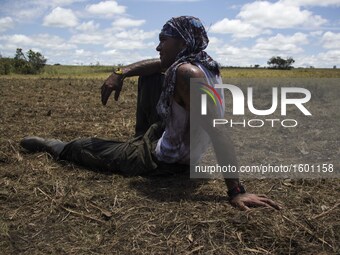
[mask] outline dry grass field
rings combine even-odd
[[[65,162],[54,162],[47,153],[29,154],[21,150],[18,143],[25,135],[36,135],[44,137],[54,137],[68,141],[75,138],[96,136],[106,138],[125,140],[133,136],[136,94],[136,79],[127,80],[119,102],[110,101],[107,107],[101,106],[99,89],[107,73],[94,73],[90,75],[72,75],[52,72],[36,76],[0,76],[0,254],[249,254],[340,254],[340,180],[335,178],[313,179],[245,179],[244,183],[249,191],[264,194],[281,203],[284,208],[281,212],[259,207],[246,213],[229,206],[226,197],[226,189],[222,180],[201,180],[191,179],[185,174],[162,177],[141,177],[125,178],[118,175],[91,171]],[[340,119],[339,106],[340,86],[325,84],[324,88],[311,84],[313,118],[301,123],[301,128],[294,131],[280,128],[269,131],[235,128],[232,135],[241,164],[270,163],[332,163],[339,172],[340,140],[339,129]],[[277,77],[340,78],[340,70],[295,70],[289,71],[257,70],[223,70],[223,78],[252,77]]]

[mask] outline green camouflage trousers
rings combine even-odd
[[[140,77],[138,83],[138,90],[135,137],[125,142],[92,138],[79,139],[68,143],[60,155],[59,159],[68,161],[93,169],[100,171],[110,171],[128,176],[143,175],[159,175],[186,171],[190,168],[184,165],[176,164],[168,164],[158,161],[155,155],[155,149],[158,141],[164,131],[159,117],[156,111],[156,107],[161,91],[163,79],[163,75],[151,75],[153,76]]]

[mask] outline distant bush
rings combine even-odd
[[[1,56],[0,61],[0,75],[7,75],[11,73],[14,65],[14,59],[10,58],[2,58]]]
[[[26,55],[23,53],[21,48],[16,49],[16,54],[14,58],[15,64],[14,62],[15,67],[15,71],[16,73],[27,74],[36,74],[40,72],[45,65],[47,60],[44,57],[40,52],[34,52],[33,50],[29,50]]]
[[[289,70],[293,68],[292,64],[296,61],[291,57],[284,59],[279,56],[274,57],[274,56],[268,60],[267,63],[268,64],[270,69],[276,69]]]
[[[26,54],[26,55],[23,53],[21,48],[17,48],[15,56],[14,58],[0,58],[0,74],[4,75],[9,74],[12,72],[22,74],[36,74],[41,72],[46,63],[47,59],[45,59],[43,55],[39,52],[34,52],[33,50],[29,50]]]

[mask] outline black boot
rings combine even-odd
[[[31,152],[47,152],[52,155],[55,159],[58,159],[60,154],[64,148],[66,144],[66,143],[56,139],[44,139],[39,137],[35,137],[34,136],[30,137],[26,137],[20,141],[20,145],[25,149]]]

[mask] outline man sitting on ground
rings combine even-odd
[[[138,62],[117,70],[105,81],[101,90],[102,102],[105,106],[111,94],[115,90],[115,97],[117,101],[122,87],[124,78],[134,76],[139,76],[137,106],[136,137],[126,142],[119,142],[95,138],[79,139],[67,143],[52,139],[45,139],[37,137],[26,137],[21,142],[22,147],[32,152],[46,151],[59,160],[66,160],[91,168],[107,170],[129,176],[151,174],[157,172],[175,172],[190,164],[190,127],[189,123],[190,103],[190,79],[197,78],[205,79],[212,86],[215,81],[220,80],[218,64],[204,51],[208,44],[208,38],[204,27],[198,18],[187,16],[181,16],[169,20],[163,27],[159,36],[160,42],[156,49],[160,55],[160,59],[147,60]],[[229,200],[231,204],[242,209],[249,209],[248,206],[265,206],[279,209],[278,205],[273,201],[265,197],[245,192],[237,177],[225,179],[228,190]],[[219,139],[211,134],[210,138],[220,165],[227,164],[237,166],[235,154],[232,143],[229,138]],[[203,121],[200,126],[209,133],[213,132]],[[199,144],[204,141],[195,141]],[[165,70],[165,76],[161,75]]]

